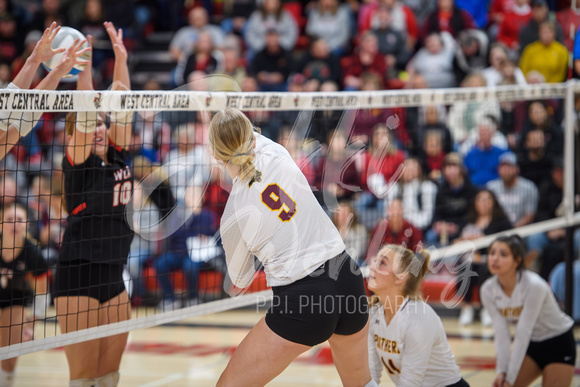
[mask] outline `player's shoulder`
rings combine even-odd
[[[422,300],[410,300],[402,309],[397,312],[397,319],[394,319],[395,325],[407,332],[414,335],[417,334],[424,334],[427,332],[432,332],[442,330],[443,326],[440,317],[431,306]]]
[[[547,282],[538,274],[532,271],[523,269],[521,272],[521,283],[529,290],[550,291],[550,288]]]
[[[255,151],[257,155],[261,153],[266,154],[266,153],[271,154],[276,154],[282,156],[289,156],[289,154],[285,148],[281,145],[273,141],[264,135],[260,133],[255,133],[254,136],[256,140],[256,146]]]
[[[498,288],[498,283],[497,276],[494,275],[486,280],[482,285],[481,287],[481,291],[482,295],[491,293],[495,290],[494,289]]]
[[[428,303],[421,299],[415,300],[409,300],[402,310],[402,315],[407,317],[411,319],[411,320],[417,316],[421,316],[427,319],[439,319],[438,315],[434,310]]]

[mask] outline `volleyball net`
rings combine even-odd
[[[254,93],[191,91],[47,91],[1,90],[0,111],[38,120],[31,133],[17,142],[1,163],[2,240],[0,329],[12,338],[0,348],[1,359],[198,316],[267,302],[271,296],[258,261],[250,288],[236,291],[229,280],[218,227],[231,187],[231,180],[211,155],[207,147],[209,124],[213,113],[230,106],[244,111],[261,133],[285,146],[306,177],[317,199],[340,231],[351,256],[363,266],[383,243],[402,243],[413,250],[423,247],[431,249],[433,276],[445,270],[449,287],[453,287],[454,267],[484,250],[497,235],[516,233],[532,239],[531,243],[544,249],[565,248],[560,230],[580,224],[577,172],[576,95],[580,88],[574,81],[566,84],[420,90],[302,93]],[[127,205],[123,216],[134,234],[123,277],[133,306],[131,320],[60,334],[52,299],[55,269],[65,243],[64,236],[71,218],[83,210],[67,206],[63,161],[67,157],[67,114],[71,112],[100,112],[106,125],[110,125],[110,112],[133,112],[130,141],[126,154],[130,172],[118,171],[120,182],[130,174],[132,185],[116,184],[112,203]],[[489,210],[478,192],[487,187],[499,205]],[[494,227],[482,227],[478,221],[493,212]],[[546,265],[558,264],[545,254]]]

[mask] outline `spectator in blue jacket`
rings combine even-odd
[[[467,171],[473,184],[482,188],[487,183],[498,178],[498,168],[500,161],[500,157],[505,151],[505,150],[493,145],[491,140],[495,131],[493,124],[487,118],[478,124],[478,140],[464,158],[464,164]]]

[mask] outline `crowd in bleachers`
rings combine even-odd
[[[460,86],[468,74],[479,71],[488,85],[534,82],[560,82],[565,80],[568,72],[568,48],[572,46],[569,30],[579,17],[570,10],[569,1],[527,0],[372,0],[364,1],[314,0],[310,1],[266,0],[185,1],[173,0],[90,0],[82,1],[60,0],[1,0],[0,5],[0,60],[4,66],[0,81],[6,83],[19,69],[43,30],[53,21],[76,28],[95,39],[94,62],[99,74],[98,83],[105,86],[110,80],[110,60],[102,22],[109,19],[125,30],[125,39],[130,50],[145,48],[147,36],[163,30],[173,34],[168,49],[171,56],[177,63],[170,86],[178,86],[188,81],[188,76],[194,71],[234,75],[240,86],[246,76],[255,78],[260,90],[288,90],[290,76],[296,73],[304,75],[308,91],[317,91],[325,81],[335,82],[338,90],[361,90],[361,77],[368,72],[380,76],[380,89],[396,89],[413,85],[415,76],[423,77],[429,88]]]
[[[143,49],[147,37],[159,31],[174,33],[167,50],[176,64],[169,85],[152,79],[142,86],[147,90],[168,89],[186,84],[189,90],[223,90],[226,86],[206,75],[223,73],[232,77],[243,91],[317,91],[410,89],[489,86],[564,82],[568,76],[569,27],[576,16],[565,1],[527,0],[346,0],[289,1],[271,0],[178,1],[174,0],[88,0],[83,2],[62,0],[0,1],[0,86],[4,87],[19,70],[39,38],[39,32],[54,20],[94,36],[94,60],[96,88],[105,88],[112,77],[111,50],[104,43],[103,19],[125,29],[128,49]],[[493,100],[441,106],[347,111],[316,111],[310,120],[293,111],[245,112],[262,132],[287,147],[353,253],[360,262],[385,243],[405,244],[414,249],[420,244],[442,246],[460,239],[470,239],[561,215],[563,179],[563,104],[561,100],[501,103]],[[191,279],[200,268],[191,266],[188,255],[194,245],[206,253],[193,262],[202,263],[219,255],[209,241],[217,230],[227,195],[225,177],[215,172],[206,149],[209,116],[202,111],[135,115],[131,153],[135,176],[145,176],[154,164],[169,164],[166,184],[151,199],[143,213],[156,214],[140,221],[154,225],[185,193],[188,182],[200,185],[210,179],[203,198],[204,209],[165,244],[136,239],[131,253],[134,277],[168,246],[181,246],[185,253],[155,266],[160,273],[182,268]],[[0,190],[3,206],[14,200],[28,200],[31,235],[45,247],[45,258],[53,263],[58,253],[67,212],[62,204],[62,157],[65,138],[63,116],[47,112],[32,133],[6,158]],[[555,230],[529,237],[529,265],[547,277],[562,255],[564,231]],[[194,172],[178,167],[186,162],[198,166]],[[163,282],[164,291],[170,292],[170,283]]]

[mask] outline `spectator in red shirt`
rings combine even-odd
[[[221,220],[229,195],[231,188],[231,183],[228,183],[224,175],[224,171],[216,164],[211,165],[210,179],[205,188],[202,200],[203,200],[203,208],[207,208],[214,213],[218,225]]]
[[[363,173],[363,183],[370,183],[364,178],[368,176],[369,181],[373,175],[381,175],[385,182],[390,182],[396,175],[397,170],[402,163],[405,157],[402,151],[398,149],[394,141],[392,132],[384,123],[378,123],[373,129],[373,143],[375,144],[366,169],[366,176]]]
[[[280,132],[278,138],[278,143],[285,147],[288,152],[300,169],[306,178],[310,186],[314,186],[316,181],[316,174],[313,166],[307,155],[303,151],[301,147],[302,145],[297,138],[296,131],[294,131],[289,127],[283,127]]]
[[[490,8],[490,25],[496,24],[497,26],[501,25],[504,19],[506,13],[512,8],[515,3],[515,0],[492,0]]]
[[[407,50],[413,50],[418,39],[419,35],[419,27],[416,16],[412,9],[397,0],[380,0],[377,2],[371,2],[362,6],[358,16],[359,31],[361,34],[365,31],[372,28],[376,28],[379,23],[376,15],[380,7],[386,7],[390,12],[393,20],[391,28],[399,33],[404,37]]]
[[[425,133],[423,146],[424,158],[428,174],[430,179],[435,182],[438,183],[442,182],[442,172],[444,161],[446,154],[445,150],[443,149],[442,132],[435,130],[430,130]]]
[[[374,230],[367,254],[367,257],[376,255],[381,246],[388,244],[400,244],[411,250],[416,251],[422,247],[422,232],[404,219],[403,214],[403,205],[401,199],[397,198],[392,201],[388,209],[389,216],[381,221]]]
[[[519,34],[521,29],[527,25],[530,20],[532,15],[529,0],[516,0],[514,4],[509,11],[505,13],[503,21],[500,25],[497,40],[511,49],[519,49]]]
[[[202,71],[206,73],[212,73],[220,67],[220,60],[223,55],[220,51],[214,50],[214,46],[212,42],[212,38],[210,32],[199,32],[193,51],[186,59],[182,78],[181,80],[182,84],[186,82],[191,74],[196,71]]]
[[[348,146],[346,136],[343,131],[338,129],[329,132],[327,141],[328,147],[325,157],[321,158],[316,170],[316,177],[318,191],[315,194],[321,204],[329,213],[337,207],[338,201],[351,199],[355,192],[360,189],[360,174],[354,162],[354,156],[352,151]]]
[[[384,56],[379,53],[378,48],[378,41],[376,36],[372,32],[368,31],[361,36],[358,48],[352,56],[344,58],[341,63],[343,78],[344,89],[350,91],[359,90],[362,84],[361,77],[365,72],[374,73],[378,74],[381,78],[383,85],[388,85],[388,81],[386,76],[387,72],[387,65]]]
[[[385,206],[385,199],[389,190],[393,183],[397,181],[401,174],[403,161],[405,156],[401,150],[397,149],[392,131],[383,123],[379,123],[373,128],[372,141],[368,151],[362,154],[363,162],[363,167],[361,173],[361,183],[364,189],[358,196],[355,201],[354,206],[361,221],[368,229],[372,229],[383,215]]]
[[[454,4],[454,0],[438,0],[438,8],[427,19],[423,27],[422,36],[424,38],[430,34],[436,32],[449,32],[455,39],[460,32],[466,29],[478,29],[471,15],[466,11],[460,9]]]

